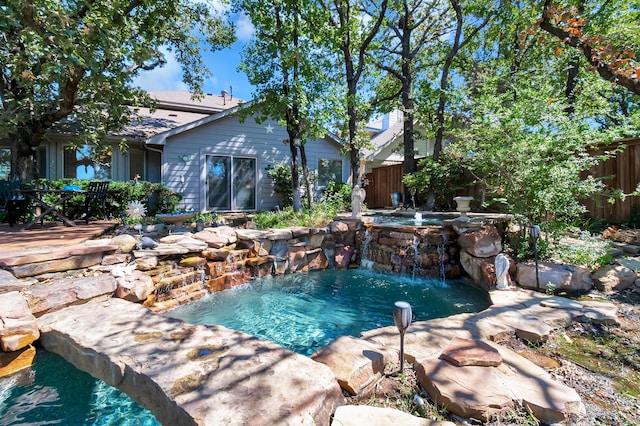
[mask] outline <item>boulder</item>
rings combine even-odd
[[[495,256],[502,251],[502,244],[501,237],[496,227],[492,225],[488,225],[479,230],[464,233],[458,237],[457,241],[460,248],[465,250],[474,257],[483,258],[487,258]]]
[[[104,256],[102,260],[101,265],[106,266],[108,266],[127,262],[129,257],[130,256],[126,253],[114,253],[116,254],[112,254]]]
[[[340,233],[349,231],[349,227],[346,223],[339,221],[335,221],[330,223],[329,228],[330,226],[330,232],[333,233]]]
[[[306,253],[306,247],[302,246],[293,246],[289,247],[288,258],[288,268],[287,272],[292,273],[299,272],[308,271],[308,259]]]
[[[145,256],[147,257],[143,257],[136,259],[135,264],[136,262],[136,267],[138,270],[147,271],[152,270],[158,266],[158,258],[155,256]]]
[[[311,359],[328,366],[336,377],[342,389],[352,395],[356,395],[383,376],[385,365],[390,362],[398,362],[398,352],[366,341],[349,336],[341,336],[312,355]]]
[[[125,234],[114,236],[109,243],[117,247],[116,253],[130,253],[135,247],[137,243],[136,238],[131,235]]]
[[[593,286],[593,282],[590,270],[586,267],[563,264],[558,264],[550,262],[538,262],[538,277],[539,289],[536,280],[536,268],[535,263],[529,262],[527,263],[517,263],[516,281],[521,287],[529,289],[537,289],[540,291],[545,291],[550,288],[554,291],[559,292],[566,292],[572,294],[587,293]]]
[[[334,259],[334,267],[337,269],[343,269],[347,268],[350,263],[351,259],[354,252],[354,248],[350,246],[339,246],[335,248]]]
[[[8,352],[17,351],[28,346],[40,337],[38,326],[36,319],[29,308],[28,304],[19,292],[15,291],[6,293],[0,295],[0,348],[4,351]]]
[[[20,280],[15,277],[11,272],[1,269],[0,270],[0,294],[16,291],[22,290],[26,285]]]
[[[460,262],[463,269],[471,278],[474,285],[488,292],[495,288],[496,282],[494,261],[495,257],[483,258],[474,256],[465,250],[460,251]]]
[[[622,265],[606,265],[601,268],[592,274],[593,281],[597,289],[600,291],[608,292],[613,291],[621,291],[631,287],[637,278],[637,274],[632,270]]]
[[[141,302],[146,300],[154,291],[154,283],[152,278],[143,272],[135,269],[131,274],[118,278],[117,281],[116,297],[133,302]]]

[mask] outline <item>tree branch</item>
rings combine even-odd
[[[624,87],[635,94],[640,95],[640,81],[630,77],[613,69],[610,64],[600,58],[596,53],[596,47],[591,45],[586,41],[568,32],[562,28],[553,24],[551,20],[551,0],[546,0],[544,6],[540,23],[540,28],[559,39],[564,43],[582,52],[588,63],[596,69],[601,78]]]

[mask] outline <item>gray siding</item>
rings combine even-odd
[[[194,129],[168,138],[164,149],[163,182],[172,189],[183,193],[184,197],[180,208],[190,208],[206,212],[206,155],[216,155],[255,158],[257,175],[257,210],[270,210],[281,203],[274,191],[272,182],[265,169],[269,165],[289,161],[289,147],[282,141],[288,138],[285,128],[278,125],[275,121],[271,120],[258,124],[249,116],[242,124],[235,115],[217,120]],[[339,145],[331,140],[321,139],[307,142],[306,149],[310,169],[316,170],[319,158],[340,159]],[[349,178],[348,161],[343,158],[343,181]],[[269,125],[272,129],[272,134],[267,131]]]

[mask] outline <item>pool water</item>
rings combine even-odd
[[[254,280],[250,284],[210,295],[190,304],[179,307],[165,314],[193,324],[218,324],[274,342],[293,351],[309,356],[339,336],[346,335],[357,337],[364,331],[393,325],[393,305],[395,301],[405,301],[411,304],[415,321],[444,317],[462,312],[477,312],[490,306],[489,296],[484,292],[468,285],[463,281],[444,281],[426,278],[415,279],[361,269],[315,271],[308,274],[291,274]]]
[[[416,220],[414,216],[410,215],[388,214],[384,215],[377,215],[373,216],[373,223],[376,224],[391,226],[443,226],[444,220],[457,218],[457,215],[435,215],[431,216],[424,214],[421,220]]]
[[[35,363],[31,368],[0,379],[0,426],[27,426],[54,425],[75,426],[94,425],[127,426],[154,426],[160,424],[151,413],[130,399],[127,395],[97,379],[77,369],[58,355],[38,348]]]

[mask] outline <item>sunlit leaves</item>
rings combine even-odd
[[[100,141],[108,131],[122,127],[131,118],[126,105],[140,105],[145,99],[144,94],[131,86],[133,78],[143,69],[152,69],[164,62],[160,47],[167,46],[173,50],[183,67],[184,82],[198,93],[209,73],[200,56],[201,42],[198,31],[216,48],[230,44],[234,36],[222,16],[213,14],[206,5],[188,0],[143,2],[119,0],[64,2],[37,0],[28,3],[18,0],[8,0],[3,3],[0,21],[0,65],[2,72],[0,91],[3,107],[0,116],[0,135],[12,135],[14,143],[37,147],[47,129],[71,116],[75,125],[67,127],[93,140]]]

